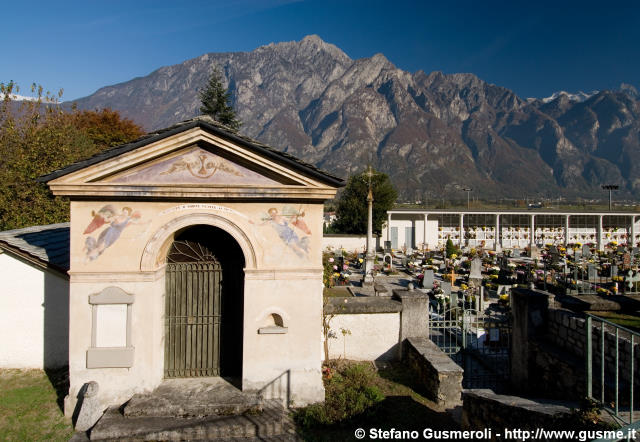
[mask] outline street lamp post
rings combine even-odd
[[[603,190],[608,190],[609,192],[609,211],[612,211],[612,191],[614,190],[618,190],[620,186],[616,185],[603,185],[601,186]]]
[[[467,209],[470,209],[470,192],[474,189],[468,188],[463,188],[462,190],[466,192],[467,192]]]

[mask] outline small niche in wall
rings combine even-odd
[[[134,350],[131,339],[132,305],[135,299],[134,295],[129,294],[117,287],[108,287],[99,293],[89,296],[89,302],[92,311],[91,346],[87,352],[87,368],[128,368],[132,366]]]
[[[263,322],[263,326],[258,329],[258,334],[284,334],[288,332],[288,328],[284,326],[283,318],[277,313],[273,313],[268,315]]]

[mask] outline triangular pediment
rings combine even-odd
[[[167,198],[297,198],[324,199],[333,197],[341,181],[291,157],[269,148],[220,131],[196,121],[193,126],[181,127],[172,132],[158,134],[140,142],[115,148],[93,158],[50,174],[51,178],[46,180],[55,194],[60,195],[88,197],[102,197],[106,196],[146,198],[152,197]]]
[[[121,172],[104,180],[116,184],[132,184],[151,185],[174,184],[231,185],[258,185],[275,186],[285,183],[296,184],[282,177],[278,180],[269,177],[267,171],[258,172],[250,168],[250,164],[243,165],[241,158],[226,158],[196,145],[179,151],[175,153],[127,171]]]

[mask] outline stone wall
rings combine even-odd
[[[584,314],[558,308],[550,295],[536,290],[514,289],[513,296],[514,318],[514,336],[512,351],[512,377],[516,389],[524,393],[534,393],[539,396],[580,399],[586,395],[586,319]],[[618,365],[620,405],[628,398],[632,349],[629,334],[621,330],[617,339],[614,326],[605,325],[603,336],[601,322],[592,320],[592,350],[593,396],[600,398],[601,392],[601,342],[604,335],[605,399],[607,403],[611,401],[615,390],[616,352],[616,341],[618,344]],[[640,339],[635,338],[633,348],[634,379],[640,379]],[[640,394],[640,389],[635,387],[635,395]]]
[[[426,337],[411,337],[403,340],[403,360],[414,373],[416,387],[430,399],[443,409],[450,409],[460,405],[462,388],[463,369]]]
[[[580,377],[586,382],[586,318],[582,315],[562,309],[549,309],[547,333],[543,336],[545,340],[561,350],[562,354],[575,356],[580,361],[579,372]],[[618,372],[622,399],[625,398],[628,391],[631,372],[631,341],[630,334],[620,330],[616,339],[615,327],[605,324],[604,331],[604,350],[605,384],[606,390],[612,390],[615,384],[616,356],[616,342],[618,342]],[[594,382],[593,388],[595,396],[599,397],[595,390],[599,391],[601,374],[602,322],[592,320],[592,370]],[[634,376],[636,380],[640,379],[640,339],[634,338],[633,358]],[[640,389],[636,387],[636,395],[640,393]]]
[[[505,429],[516,429],[526,431],[534,431],[539,428],[549,430],[567,428],[575,429],[575,421],[570,409],[566,406],[547,401],[536,401],[514,396],[499,395],[490,390],[483,389],[477,390],[470,389],[463,392],[463,408],[462,427],[468,430],[478,430],[488,428],[492,431],[493,440],[522,440],[512,434],[507,434]],[[537,440],[550,440],[542,438]]]
[[[342,358],[352,360],[393,360],[399,358],[399,350],[402,303],[389,298],[371,297],[347,297],[343,298],[329,298],[324,307],[325,320],[329,325],[329,359]]]
[[[323,250],[331,249],[336,250],[344,249],[347,252],[356,252],[363,253],[366,249],[366,235],[328,234],[324,234],[322,240],[322,246]],[[381,241],[380,237],[374,236],[374,245],[377,250],[381,248],[383,244]]]

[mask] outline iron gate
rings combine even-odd
[[[431,340],[446,354],[450,356],[456,363],[464,369],[463,388],[490,388],[497,392],[503,390],[509,378],[511,326],[508,314],[495,311],[482,312],[472,309],[465,309],[465,305],[444,309],[440,303],[435,309],[430,309],[429,331]]]
[[[166,269],[165,324],[165,357],[164,372],[165,378],[213,376],[220,376],[220,330],[221,308],[222,271],[220,263],[211,255],[204,253],[186,257],[180,247],[185,244],[190,251],[199,249],[192,244],[184,242],[180,244],[174,243]],[[194,257],[199,260],[190,262],[170,262]]]

